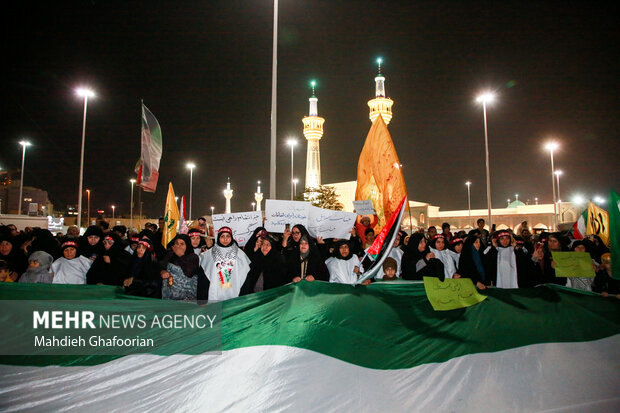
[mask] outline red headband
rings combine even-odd
[[[439,238],[445,239],[445,236],[442,234],[437,234],[431,239],[435,240]]]
[[[500,230],[502,231],[498,231],[495,236],[499,239],[501,237],[507,236],[509,237],[511,236],[510,232],[505,230]]]
[[[228,233],[232,236],[233,234],[232,229],[228,227],[222,227],[218,230],[218,234],[224,233]]]
[[[78,244],[74,241],[67,241],[62,244],[62,248],[69,247],[73,247],[77,249]]]
[[[450,242],[451,246],[452,245],[459,243],[463,243],[463,239],[461,238],[453,238]]]
[[[151,244],[151,243],[145,240],[141,240],[137,243],[140,245],[143,245],[145,247],[150,251],[154,250]]]

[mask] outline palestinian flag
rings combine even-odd
[[[576,221],[573,226],[573,239],[584,239],[586,235],[587,222],[588,218],[588,208],[586,208]]]
[[[163,149],[162,142],[162,133],[159,123],[155,117],[146,106],[142,104],[141,150],[141,156],[135,167],[135,171],[137,174],[137,185],[147,192],[155,192],[159,174],[159,167]]]
[[[222,353],[192,355],[201,344],[201,334],[179,340],[153,331],[178,352],[172,355],[152,353],[123,356],[0,356],[0,411],[137,411],[144,412],[193,411],[225,412],[328,411],[351,412],[501,412],[514,411],[611,412],[620,410],[618,351],[620,344],[620,300],[552,285],[528,289],[488,289],[480,292],[488,297],[475,306],[449,311],[433,311],[421,282],[384,282],[363,286],[304,281],[222,302]],[[139,304],[146,313],[184,305],[188,314],[208,310],[209,306],[124,296],[120,288],[108,286],[89,286],[1,283],[0,300],[36,300],[57,299],[56,310],[84,310],[84,298],[98,298],[100,309],[119,312],[118,300]],[[13,311],[0,312],[0,322],[12,322]]]
[[[362,260],[362,264],[364,268],[364,274],[358,279],[357,284],[360,284],[367,279],[374,277],[376,273],[380,270],[384,260],[387,258],[393,246],[397,234],[400,229],[400,225],[407,202],[406,195],[401,201],[398,208],[376,238],[368,249],[365,256]]]

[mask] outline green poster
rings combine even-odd
[[[555,264],[555,273],[556,277],[577,277],[588,278],[595,277],[595,272],[590,254],[587,252],[552,252],[552,257]]]
[[[466,278],[456,279],[446,279],[442,282],[438,278],[432,277],[424,277],[424,284],[427,296],[432,306],[435,311],[444,311],[472,306],[482,301],[488,297],[480,295],[470,279]]]

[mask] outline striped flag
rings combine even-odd
[[[407,203],[406,195],[401,201],[396,212],[392,216],[368,249],[364,258],[368,257],[370,259],[362,259],[362,263],[365,271],[355,284],[361,284],[362,282],[375,276],[382,268],[383,261],[388,257],[394,243],[397,234],[400,229],[400,225]]]
[[[584,239],[586,235],[587,222],[588,216],[588,208],[586,208],[576,221],[573,226],[573,237],[576,239]]]
[[[137,175],[137,185],[147,192],[155,192],[159,175],[159,167],[163,149],[162,142],[162,135],[159,123],[155,117],[146,106],[142,103],[141,152],[141,156],[135,168]]]
[[[185,196],[182,196],[181,201],[180,211],[179,222],[179,233],[182,234],[187,234],[189,229],[187,223],[186,213],[185,202]]]
[[[0,356],[0,411],[110,411],[309,412],[459,412],[620,411],[618,352],[620,345],[620,300],[604,299],[595,294],[548,285],[530,289],[486,289],[486,300],[474,306],[450,311],[434,312],[421,282],[377,283],[362,287],[318,281],[295,283],[222,302],[222,354],[191,354],[203,345],[204,333],[179,338],[161,326],[151,331],[177,352],[168,356],[158,349],[135,349],[140,353],[127,356]],[[54,309],[60,311],[94,310],[79,300],[100,298],[96,309],[122,313],[124,307],[112,303],[121,301],[137,301],[145,313],[156,313],[183,305],[188,316],[215,304],[205,306],[154,299],[132,299],[113,286],[81,286],[48,284],[0,283],[1,300],[44,300],[63,296]],[[3,337],[3,345],[25,342],[25,336]],[[2,311],[0,321],[14,323],[14,311]],[[32,315],[25,323],[32,325]],[[86,334],[97,335],[97,329]]]

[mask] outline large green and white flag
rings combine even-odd
[[[154,336],[161,337],[168,349],[178,346],[178,353],[169,355],[157,349],[127,356],[29,355],[0,357],[0,411],[140,411],[279,412],[289,411],[386,412],[498,412],[517,411],[608,412],[620,410],[618,349],[620,345],[620,300],[556,286],[542,286],[532,289],[489,289],[482,292],[488,298],[474,306],[448,311],[433,311],[421,282],[378,283],[361,286],[306,281],[222,302],[221,340],[223,350],[218,354],[193,354],[201,344],[200,334],[177,338],[155,329]],[[122,295],[122,290],[103,286],[26,285],[17,283],[0,285],[0,300],[64,300],[54,308],[58,311],[87,307],[85,300],[99,300],[100,311],[118,311],[135,303],[144,312],[158,312],[182,304],[160,300],[138,299]],[[211,307],[184,303],[183,312],[197,314]],[[12,320],[11,309],[5,301],[0,321]]]

